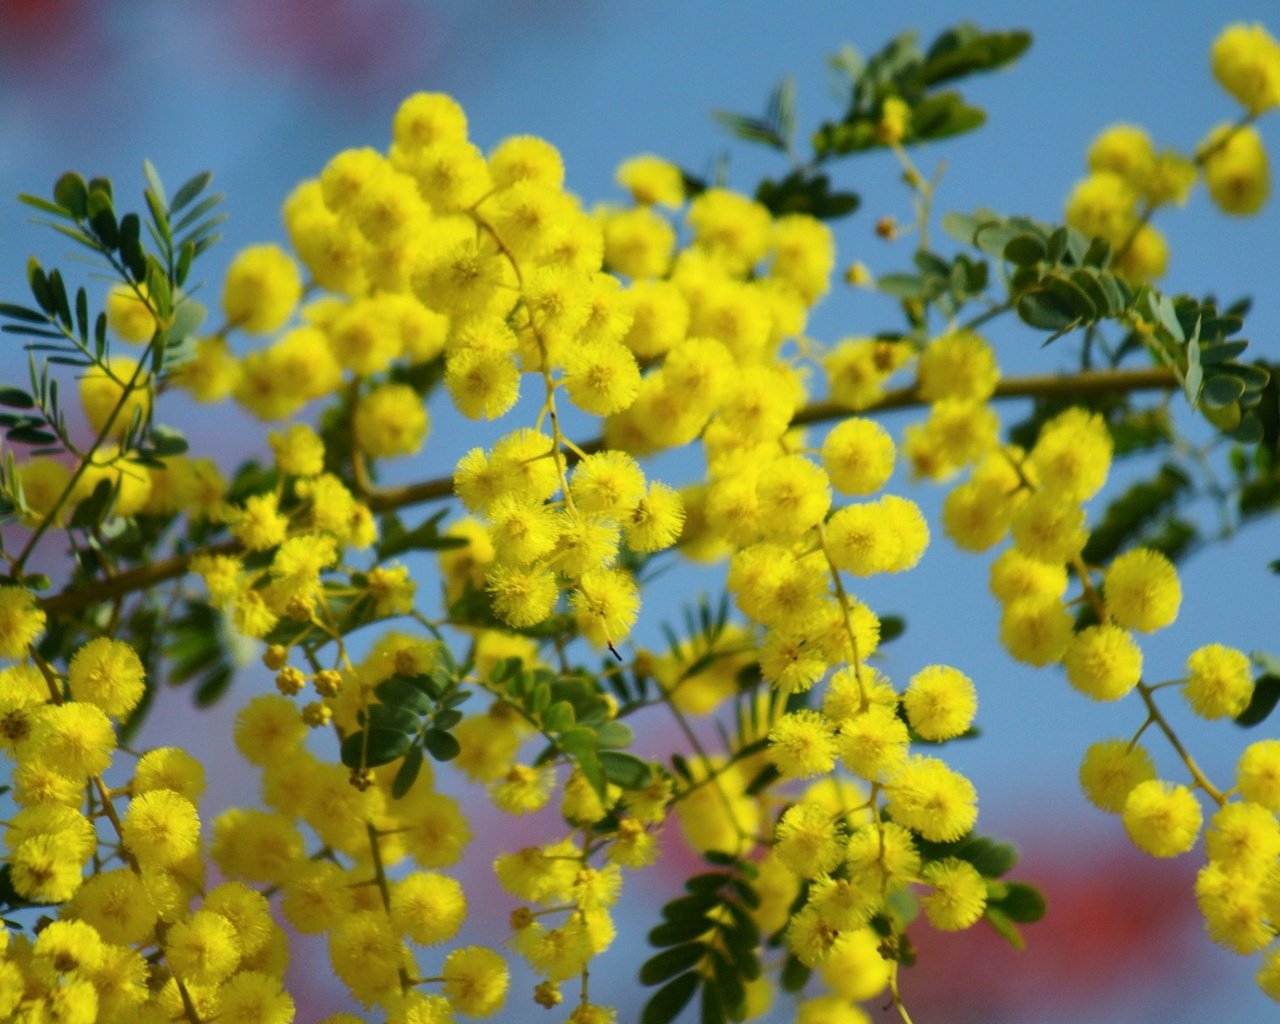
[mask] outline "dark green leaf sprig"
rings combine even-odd
[[[700,1020],[705,1024],[745,1020],[746,1010],[746,985],[761,975],[759,952],[761,935],[750,913],[760,905],[760,898],[753,885],[758,873],[752,864],[722,851],[708,851],[703,857],[719,870],[693,876],[685,882],[686,894],[667,903],[662,910],[663,922],[649,932],[649,943],[662,951],[645,962],[640,971],[640,981],[647,986],[662,986],[649,1000],[642,1015],[642,1024],[669,1024],[701,992]]]

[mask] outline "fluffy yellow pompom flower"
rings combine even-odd
[[[1131,229],[1136,217],[1137,192],[1131,184],[1118,174],[1108,171],[1097,171],[1077,183],[1068,199],[1065,210],[1065,221],[1089,237],[1101,237],[1118,245]]]
[[[1280,740],[1271,739],[1256,742],[1245,748],[1237,763],[1236,772],[1236,786],[1242,798],[1250,802],[1262,805],[1274,812],[1280,811]]]
[[[1132,183],[1138,183],[1148,174],[1155,160],[1154,146],[1148,133],[1139,126],[1127,124],[1114,124],[1105,129],[1092,141],[1086,157],[1088,168],[1091,172],[1108,171],[1113,172]]]
[[[710,188],[692,199],[687,218],[693,233],[695,245],[723,264],[731,274],[742,275],[762,259],[768,250],[772,224],[768,209],[744,196],[721,188]]]
[[[173,747],[152,749],[139,758],[130,791],[135,795],[159,789],[170,789],[195,803],[203,793],[205,788],[205,774],[203,766],[198,760],[179,748]]]
[[[144,669],[136,652],[126,643],[101,636],[80,647],[70,661],[68,675],[71,691],[75,700],[88,702],[100,708],[109,716],[119,719],[127,715],[137,704],[145,692]]]
[[[964,674],[949,666],[936,665],[927,667],[912,677],[902,700],[912,727],[923,739],[935,741],[950,739],[963,734],[970,726],[977,710],[977,693],[972,681]]]
[[[1187,787],[1156,779],[1139,782],[1128,794],[1122,814],[1123,823],[1127,833],[1136,846],[1154,857],[1167,858],[1187,852],[1194,845],[1202,823],[1201,807],[1193,793]]]
[[[837,742],[842,762],[854,775],[872,782],[883,782],[896,776],[906,762],[910,736],[906,725],[892,707],[880,704],[873,704],[864,710],[840,720],[840,734]]]
[[[36,457],[17,465],[16,482],[21,485],[23,500],[27,510],[22,522],[34,527],[45,517],[49,516],[71,482],[71,471],[63,462],[47,457]],[[72,505],[69,498],[60,505],[53,525],[64,525],[70,514]]]
[[[1003,485],[977,480],[970,480],[951,489],[944,500],[942,512],[942,523],[944,531],[960,549],[973,551],[983,551],[998,543],[1008,532],[1016,505]]]
[[[1001,618],[1000,631],[1001,642],[1011,656],[1019,661],[1039,667],[1054,663],[1063,656],[1072,637],[1073,624],[1071,616],[1060,599],[1049,597],[1028,597],[1011,601],[1005,608]]]
[[[918,756],[911,759],[885,789],[890,799],[887,808],[893,820],[931,841],[946,842],[959,838],[973,826],[977,816],[977,794],[971,782],[938,759]]]
[[[873,999],[883,991],[888,984],[891,971],[890,963],[879,952],[880,938],[871,927],[845,930],[839,943],[828,959],[821,967],[822,980],[835,994],[849,1001],[861,1001]]]
[[[170,926],[164,942],[166,959],[176,974],[185,981],[199,985],[216,985],[230,975],[240,962],[241,950],[237,934],[230,921],[221,915],[208,910],[202,909]]]
[[[233,258],[226,275],[221,300],[223,311],[228,321],[251,334],[268,334],[277,331],[287,323],[302,296],[302,281],[294,259],[276,244],[262,244],[243,249]]]
[[[1241,651],[1218,644],[1211,644],[1195,650],[1187,660],[1187,679],[1181,690],[1195,713],[1206,719],[1235,717],[1247,707],[1253,694],[1254,687],[1249,658]]]
[[[433,872],[414,872],[396,883],[392,889],[390,915],[393,926],[414,942],[423,945],[432,945],[454,938],[466,916],[467,904],[461,885],[455,879]]]
[[[576,615],[579,627],[585,637],[598,646],[615,644],[626,638],[634,622],[639,608],[639,594],[634,581],[630,575],[621,570],[605,569],[584,573],[577,590],[572,594],[571,605]]]
[[[197,847],[200,829],[200,821],[194,805],[186,798],[172,791],[156,790],[136,797],[131,801],[122,821],[122,841],[144,868],[168,868],[190,855]]]
[[[973,865],[956,857],[950,857],[924,865],[923,880],[933,891],[921,896],[921,903],[930,922],[934,927],[944,931],[954,931],[968,928],[981,918],[986,907],[987,895],[986,881]]]
[[[1219,84],[1252,114],[1256,115],[1280,104],[1280,45],[1260,22],[1249,25],[1238,23],[1226,27],[1214,42],[1211,52],[1211,68]]]
[[[282,989],[279,977],[259,970],[242,970],[220,987],[217,992],[219,1018],[228,1021],[244,1022],[248,1024],[292,1024],[295,1018],[295,1005],[291,996]]]
[[[1067,586],[1067,574],[1064,566],[1059,563],[1046,563],[1030,558],[1014,548],[1010,548],[997,557],[991,566],[989,577],[989,589],[1001,602],[1006,603],[1022,598],[1033,597],[1046,598],[1063,596]]]
[[[860,417],[852,417],[841,422],[829,432],[824,440],[821,452],[823,464],[834,487],[844,494],[857,495],[871,494],[883,487],[894,469],[895,448],[891,435],[876,421]]]
[[[1017,549],[1029,558],[1048,563],[1066,563],[1081,552],[1087,540],[1084,510],[1078,502],[1048,490],[1039,490],[1024,502],[1014,514],[1011,525],[1014,543]]]
[[[286,431],[269,433],[268,439],[278,470],[287,475],[314,477],[324,471],[324,443],[311,427],[305,424],[293,424]]]
[[[1272,812],[1260,805],[1243,802],[1231,802],[1215,811],[1205,835],[1205,846],[1208,859],[1234,874],[1262,877],[1280,854],[1280,822]]]
[[[679,539],[685,519],[685,508],[679,493],[662,483],[653,482],[649,486],[646,494],[635,506],[623,521],[627,544],[636,552],[650,552],[662,550],[674,544]]]
[[[302,744],[307,734],[307,727],[301,720],[297,706],[293,701],[277,694],[260,694],[249,701],[236,717],[234,738],[237,748],[246,759],[255,764],[266,765],[283,759]]]
[[[636,506],[644,494],[645,480],[642,470],[631,456],[618,451],[605,451],[589,455],[580,461],[573,473],[569,488],[575,504],[580,512],[620,518]]]
[[[78,918],[93,926],[105,941],[128,946],[143,941],[150,936],[157,920],[157,914],[136,872],[128,867],[100,873],[86,880],[77,892],[72,906]]]
[[[1151,632],[1166,627],[1176,619],[1181,600],[1181,587],[1175,568],[1164,555],[1150,549],[1140,548],[1125,553],[1115,558],[1105,573],[1103,589],[1108,613],[1122,626],[1142,632]]]
[[[127,357],[113,356],[108,361],[109,373],[98,367],[88,370],[80,380],[79,389],[81,402],[90,425],[95,432],[102,432],[114,412],[109,438],[118,439],[128,429],[135,416],[145,420],[150,411],[151,397],[148,373],[138,370],[138,362]],[[128,384],[137,373],[137,381],[122,404],[121,400]]]
[[[817,711],[801,710],[784,714],[770,730],[768,736],[768,757],[785,779],[807,778],[828,773],[834,767],[836,755],[836,742],[831,726]]]
[[[1224,213],[1249,216],[1259,211],[1268,198],[1270,189],[1268,158],[1260,135],[1253,126],[1238,127],[1224,124],[1217,126],[1201,144],[1200,152],[1204,154],[1204,170],[1206,183],[1212,199]]]
[[[1129,792],[1139,783],[1155,779],[1156,773],[1154,763],[1148,752],[1138,744],[1116,739],[1094,743],[1087,749],[1079,769],[1079,781],[1086,798],[1099,809],[1117,814],[1123,811]]]
[[[628,293],[632,309],[632,323],[622,342],[635,354],[643,358],[650,358],[666,353],[685,339],[689,320],[688,303],[678,288],[669,281],[647,281],[633,284]]]
[[[118,284],[111,288],[106,299],[105,308],[108,324],[119,339],[132,344],[140,344],[150,341],[157,329],[157,321],[146,300],[148,295],[145,284],[132,285]]]
[[[175,368],[170,378],[173,383],[189,392],[198,402],[207,403],[221,401],[231,394],[239,382],[241,373],[240,365],[225,340],[217,337],[196,339],[193,355],[189,360]]]
[[[279,512],[277,494],[271,493],[262,495],[254,495],[247,498],[243,508],[235,511],[229,530],[247,549],[254,551],[267,550],[284,541],[288,527],[288,519]]]
[[[462,107],[450,96],[440,93],[419,92],[408,97],[400,104],[393,118],[392,129],[394,145],[404,148],[421,147],[444,141],[462,141],[467,137],[467,119]]]
[[[469,1016],[490,1017],[502,1007],[509,980],[508,970],[505,963],[497,953],[484,947],[469,946],[454,950],[447,956],[441,969],[444,980],[443,992],[455,1009]]]
[[[774,833],[775,842],[774,851],[779,860],[794,874],[802,878],[811,878],[821,873],[833,870],[843,858],[842,839],[829,810],[815,801],[801,801],[785,811],[779,820]]]
[[[957,331],[940,337],[929,343],[921,354],[917,369],[918,384],[921,397],[931,402],[950,398],[980,401],[991,396],[999,379],[999,372],[992,349],[985,339],[971,331]]]
[[[428,430],[428,415],[421,397],[407,384],[386,384],[363,396],[357,404],[354,417],[354,430],[357,443],[366,454],[375,459],[412,454],[420,448]]]
[[[1169,249],[1164,237],[1157,229],[1145,223],[1137,231],[1127,249],[1120,254],[1113,264],[1116,273],[1131,284],[1143,284],[1162,277],[1168,271]]]
[[[641,207],[630,210],[606,212],[603,219],[604,255],[606,266],[611,270],[639,281],[660,277],[669,269],[677,240],[674,228],[662,216],[647,208]]]
[[[683,175],[677,166],[659,157],[649,154],[643,154],[624,161],[617,169],[616,178],[619,184],[630,192],[637,203],[644,205],[660,205],[676,209],[684,202],[685,194]]]
[[[514,628],[531,626],[543,621],[551,614],[559,595],[555,574],[544,569],[524,569],[497,565],[485,575],[485,585],[491,596],[494,613]]]
[[[59,705],[49,705],[39,708],[31,719],[29,734],[19,747],[19,761],[35,760],[54,767],[61,773],[73,778],[81,778],[101,774],[109,765],[116,746],[116,736],[109,719],[99,707],[83,702],[69,702]]]
[[[1063,657],[1063,663],[1069,683],[1077,690],[1099,701],[1118,700],[1132,690],[1140,680],[1142,669],[1142,651],[1128,632],[1115,625],[1098,625],[1085,628],[1072,638]]]
[[[454,350],[447,355],[444,383],[456,407],[467,417],[473,419],[495,419],[509,410],[518,399],[520,371],[508,354],[493,349],[469,347]]]
[[[798,537],[820,523],[829,509],[831,500],[830,482],[825,470],[803,456],[789,455],[773,460],[762,471],[757,481],[758,524],[765,536],[776,538]]]
[[[1112,457],[1113,445],[1110,433],[1101,416],[1083,409],[1073,407],[1050,420],[1042,427],[1036,443],[1028,457],[1027,466],[1040,488],[1070,498],[1084,500],[1093,496],[1105,483]]]
[[[620,412],[630,407],[638,394],[640,383],[640,372],[634,356],[626,346],[618,342],[608,341],[578,346],[566,352],[563,361],[565,372],[564,383],[570,398],[577,407],[588,413],[603,416]]]
[[[43,631],[46,620],[45,611],[36,605],[35,595],[24,588],[15,586],[0,586],[0,657],[12,659],[22,658],[26,653],[28,647],[37,640]]]

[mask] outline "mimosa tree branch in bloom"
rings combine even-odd
[[[29,304],[0,303],[5,332],[25,339],[30,379],[0,388],[0,512],[15,543],[0,593],[0,748],[10,763],[1,889],[0,1018],[289,1023],[297,1010],[283,980],[291,933],[324,937],[332,973],[370,1018],[404,1024],[557,1008],[566,1024],[610,1024],[620,1012],[599,1002],[626,878],[683,840],[701,859],[648,931],[643,1024],[670,1024],[695,1002],[704,1024],[760,1018],[782,997],[786,1019],[860,1024],[875,1002],[911,1022],[921,932],[989,927],[1017,948],[1048,908],[1010,845],[978,832],[978,788],[947,760],[997,696],[957,647],[953,664],[918,665],[883,648],[906,626],[868,606],[863,579],[912,571],[939,537],[989,563],[1000,626],[989,639],[1023,666],[1055,670],[1088,699],[1114,704],[1117,736],[1091,745],[1078,772],[1084,796],[1154,858],[1205,850],[1192,894],[1214,942],[1259,959],[1258,986],[1280,999],[1280,742],[1242,742],[1229,782],[1169,712],[1172,686],[1198,718],[1256,726],[1280,701],[1280,658],[1212,643],[1173,654],[1180,676],[1154,683],[1143,669],[1148,651],[1167,661],[1183,591],[1176,563],[1203,540],[1201,495],[1215,498],[1219,537],[1280,507],[1280,407],[1271,363],[1245,358],[1247,305],[1161,291],[1168,248],[1156,225],[1202,181],[1222,212],[1256,214],[1268,197],[1263,133],[1280,101],[1280,46],[1259,26],[1230,26],[1212,46],[1212,72],[1242,111],[1187,154],[1161,149],[1132,124],[1102,131],[1060,218],[947,212],[947,180],[912,154],[984,123],[955,83],[1015,63],[1031,36],[960,25],[924,48],[908,33],[870,56],[840,55],[848,104],[807,136],[797,128],[793,85],[778,87],[762,117],[720,113],[732,133],[777,152],[786,168],[745,194],[644,155],[618,169],[629,202],[586,212],[550,142],[520,135],[481,152],[458,102],[440,93],[413,94],[394,112],[391,146],[341,151],[283,202],[288,245],[258,244],[235,255],[218,294],[222,327],[207,335],[189,276],[221,219],[205,173],[169,194],[148,163],[144,215],[124,212],[110,181],[63,175],[50,198],[22,197],[115,282],[103,301],[32,260]],[[915,234],[907,267],[876,276],[854,264],[844,279],[895,300],[891,322],[824,344],[806,326],[835,274],[839,224],[861,201],[836,181],[851,158],[902,169],[916,223],[881,222],[884,240]],[[133,749],[160,682],[191,686],[199,706],[222,699],[237,676],[229,636],[258,649],[278,691],[244,700],[227,741],[260,777],[261,802],[210,813],[201,762],[177,745]],[[269,425],[264,452],[229,476],[154,415],[158,395],[235,405]],[[455,416],[503,423],[495,443],[466,452],[448,476],[386,487],[379,473]],[[556,807],[528,846],[502,835],[496,858],[471,850],[477,800],[513,817]],[[665,623],[679,562],[724,563],[724,594],[688,608],[682,630]],[[1008,330],[1055,346],[1053,371],[1006,375],[985,328],[1007,313]],[[915,481],[948,486],[936,525],[913,499],[885,491],[901,458]],[[679,490],[649,476],[644,459],[684,448],[702,470]],[[453,876],[470,855],[495,875],[483,900]],[[599,421],[599,437],[575,442],[563,428],[568,407]],[[73,380],[89,427],[83,440],[63,404]],[[459,943],[469,918],[492,934],[489,946]],[[444,506],[413,526],[400,513],[431,502]],[[1165,778],[1143,740],[1167,745]],[[1116,489],[1110,470],[1123,457],[1131,483]],[[29,571],[37,549],[59,583]]]

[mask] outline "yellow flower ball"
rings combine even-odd
[[[1213,200],[1224,213],[1247,216],[1258,212],[1266,202],[1270,190],[1268,157],[1260,135],[1255,127],[1224,124],[1213,129],[1201,145],[1206,184]]]
[[[270,334],[281,328],[290,318],[302,295],[302,282],[296,262],[279,245],[265,244],[244,248],[233,259],[228,269],[221,298],[223,312],[229,322],[251,334]]]
[[[1136,846],[1154,857],[1167,858],[1187,852],[1195,844],[1202,822],[1202,810],[1194,794],[1187,787],[1156,779],[1139,782],[1129,793],[1125,801],[1122,818],[1127,833]]]
[[[111,288],[106,299],[105,308],[108,325],[121,340],[131,344],[142,344],[150,341],[159,326],[149,304],[146,284],[135,285],[117,284]]]
[[[403,384],[386,384],[359,398],[354,417],[354,430],[356,442],[364,453],[374,459],[413,454],[419,450],[429,429],[428,414],[422,398],[410,386]]]
[[[1241,651],[1218,644],[1209,644],[1194,651],[1187,660],[1187,678],[1181,690],[1196,714],[1208,720],[1239,715],[1248,705],[1255,689],[1249,657]]]
[[[1142,651],[1129,633],[1115,625],[1088,626],[1072,638],[1063,657],[1063,663],[1069,683],[1077,690],[1099,701],[1118,700],[1132,690],[1140,680],[1142,669]]]
[[[1181,600],[1181,587],[1175,568],[1164,555],[1150,549],[1140,548],[1125,553],[1115,558],[1105,573],[1103,587],[1108,614],[1121,626],[1141,632],[1151,632],[1166,627],[1176,619]]]
[[[109,438],[118,439],[127,431],[135,418],[145,421],[151,407],[150,375],[144,371],[139,371],[137,362],[127,357],[114,356],[109,359],[107,372],[98,366],[88,370],[80,380],[79,389],[81,402],[94,433],[102,433],[110,420]],[[136,377],[136,381],[125,399],[126,388]]]

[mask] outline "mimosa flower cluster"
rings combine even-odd
[[[297,1011],[284,982],[292,933],[320,937],[352,1003],[324,1023],[438,1024],[508,1012],[577,1024],[604,1024],[635,1015],[596,1002],[591,973],[607,967],[626,879],[681,838],[720,870],[691,878],[651,937],[663,947],[640,976],[679,995],[718,985],[735,1019],[761,1018],[785,991],[796,993],[796,1021],[861,1024],[859,1002],[887,998],[908,1021],[901,975],[919,926],[958,932],[985,919],[1008,936],[1044,912],[997,844],[977,835],[978,791],[945,757],[947,742],[974,734],[982,685],[959,664],[918,664],[891,675],[880,648],[887,624],[856,594],[865,579],[915,569],[933,541],[921,507],[889,486],[900,461],[913,481],[948,483],[940,530],[963,551],[993,552],[989,587],[1001,609],[999,641],[1019,663],[1062,667],[1069,686],[1091,700],[1143,706],[1135,731],[1091,745],[1079,769],[1083,793],[1154,858],[1206,851],[1194,894],[1213,940],[1240,954],[1261,953],[1260,988],[1280,1000],[1280,740],[1248,744],[1230,786],[1214,785],[1181,743],[1157,701],[1172,684],[1202,719],[1236,718],[1255,695],[1250,657],[1206,636],[1176,680],[1149,682],[1143,652],[1179,615],[1178,569],[1154,546],[1136,545],[1089,565],[1090,521],[1117,454],[1112,422],[1081,403],[1043,417],[1023,446],[1004,441],[995,403],[1005,379],[982,316],[930,328],[923,304],[905,303],[910,330],[820,343],[805,332],[837,266],[835,234],[824,221],[719,186],[703,187],[657,156],[635,156],[617,170],[628,201],[588,209],[568,188],[561,155],[547,140],[519,135],[483,152],[452,97],[418,92],[395,111],[389,146],[341,151],[283,202],[289,247],[264,242],[234,256],[219,293],[221,325],[168,357],[175,317],[158,278],[127,274],[104,298],[103,340],[77,385],[92,444],[6,463],[2,490],[25,541],[0,589],[0,748],[9,764],[3,856],[8,886],[41,920],[0,934],[0,1017],[30,1024],[290,1023]],[[1185,200],[1200,177],[1223,212],[1252,215],[1268,198],[1266,155],[1254,121],[1280,103],[1280,46],[1259,26],[1231,26],[1212,46],[1212,72],[1245,112],[1190,153],[1158,152],[1141,127],[1114,125],[1095,139],[1064,214],[1071,229],[1109,244],[1114,274],[1137,290],[1165,273],[1169,252],[1151,217]],[[257,774],[257,798],[211,816],[202,806],[207,766],[176,745],[137,751],[130,740],[166,665],[194,675],[220,625],[258,648],[277,689],[244,702],[228,741]],[[633,641],[651,568],[678,557],[725,564],[729,604],[659,652]],[[200,403],[230,402],[265,424],[268,459],[227,477],[208,456],[177,453],[152,419],[175,388]],[[438,482],[386,487],[385,462],[421,453],[433,427],[425,399],[438,383],[462,418],[502,421],[496,441],[467,451]],[[502,814],[553,820],[540,842],[499,852],[483,894],[458,881],[474,835],[466,804],[436,782],[449,764]],[[655,706],[672,716],[686,745],[656,764],[628,754],[630,719]],[[71,544],[78,576],[57,596],[26,571],[27,556],[49,531]],[[911,105],[895,95],[882,102],[873,140],[903,159],[910,188],[928,189],[902,148],[913,129]],[[693,446],[706,472],[679,488],[649,477],[642,459]],[[495,948],[457,942],[470,917],[499,889],[508,897]],[[128,567],[111,559],[145,534],[176,539],[171,560]],[[451,515],[406,529],[396,510],[448,498]],[[1180,774],[1162,778],[1143,740],[1159,732],[1173,747]],[[896,438],[876,416],[890,400],[921,410]],[[1115,319],[1140,340],[1157,331],[1134,303]],[[441,601],[408,555],[436,550]],[[134,591],[190,575],[160,602],[130,605]],[[567,436],[568,409],[600,427],[595,441]],[[726,742],[714,753],[698,720],[715,714]]]

